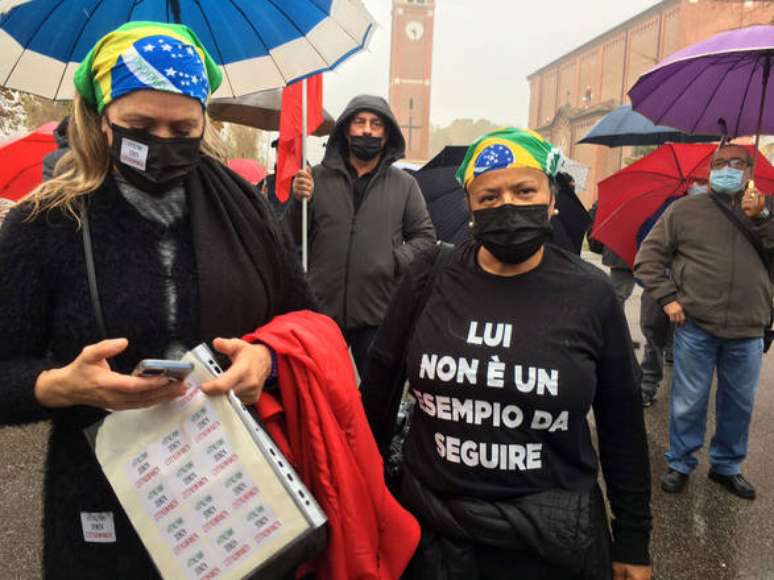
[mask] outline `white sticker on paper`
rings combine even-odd
[[[84,537],[84,541],[91,543],[112,543],[116,542],[116,537],[114,521],[114,517],[112,512],[81,512],[81,519]]]

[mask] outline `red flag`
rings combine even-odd
[[[280,133],[277,151],[276,194],[279,200],[284,203],[289,197],[292,178],[301,167],[302,159],[302,92],[303,82],[298,81],[283,88],[280,122]],[[323,123],[322,92],[322,75],[318,74],[307,79],[307,135],[311,134]]]

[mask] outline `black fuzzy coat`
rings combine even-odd
[[[73,219],[55,210],[26,222],[26,206],[14,208],[0,232],[0,426],[50,419],[52,423],[45,477],[44,536],[44,571],[46,578],[156,578],[157,573],[95,459],[82,430],[103,417],[105,412],[87,406],[52,410],[41,407],[34,396],[34,386],[40,371],[64,366],[76,358],[84,346],[101,340],[92,312],[81,235]],[[163,299],[165,275],[156,247],[161,236],[174,236],[179,248],[172,275],[177,279],[179,322],[175,338],[190,348],[201,342],[199,331],[199,297],[193,236],[188,218],[169,229],[147,220],[113,187],[105,187],[90,196],[90,217],[97,274],[109,335],[129,338],[129,349],[110,362],[113,370],[128,374],[139,359],[160,357],[169,343]],[[273,250],[285,258],[287,287],[293,289],[285,302],[286,311],[312,307],[314,302],[288,242],[282,239]],[[100,544],[84,542],[80,512],[114,512],[117,542]],[[268,322],[255,320],[255,327]]]

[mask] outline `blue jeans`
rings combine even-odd
[[[747,453],[749,429],[762,362],[763,342],[761,338],[745,339],[723,339],[706,332],[688,319],[684,325],[676,328],[674,338],[674,360],[669,433],[669,449],[665,456],[670,468],[688,475],[699,464],[693,453],[703,446],[713,371],[717,368],[718,382],[716,397],[716,431],[710,443],[710,464],[713,471],[723,475],[734,475],[740,473],[741,465]]]

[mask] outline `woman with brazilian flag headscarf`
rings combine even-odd
[[[272,370],[272,354],[266,346],[236,340],[281,313],[310,307],[314,303],[294,255],[266,203],[244,182],[220,163],[206,117],[206,99],[221,83],[221,73],[196,36],[185,26],[133,21],[101,38],[75,73],[76,95],[69,128],[70,151],[58,164],[56,177],[38,188],[9,214],[0,236],[0,425],[51,419],[52,425],[45,479],[44,573],[47,578],[146,578],[158,575],[94,458],[82,431],[113,410],[147,407],[183,394],[185,386],[164,379],[129,376],[136,363],[145,358],[176,358],[200,342],[214,340],[213,346],[232,362],[228,371],[202,388],[211,395],[232,390],[246,403],[254,403]],[[88,218],[100,307],[92,306],[81,227]],[[103,527],[97,537],[87,533],[96,513]]]
[[[399,287],[372,350],[370,368],[361,387],[367,416],[382,451],[388,448],[405,377],[417,402],[404,443],[398,498],[422,524],[422,540],[406,577],[422,579],[614,579],[645,580],[651,578],[648,548],[651,524],[649,462],[639,391],[638,371],[624,315],[604,274],[576,256],[544,242],[550,237],[556,190],[555,176],[563,161],[560,152],[534,131],[509,128],[489,133],[472,144],[456,176],[466,190],[473,239],[452,251],[435,249],[416,260]],[[594,410],[601,461],[613,517],[611,539],[603,499],[597,483],[598,463],[586,417],[590,409]]]

